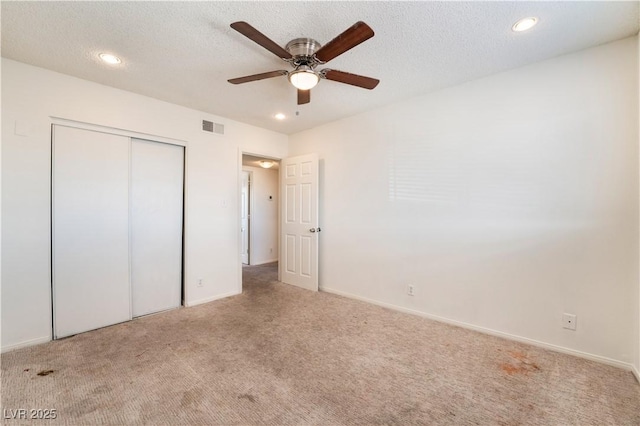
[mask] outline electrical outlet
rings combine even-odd
[[[200,278],[198,280],[197,286],[199,287],[203,287],[203,280],[204,279]]]
[[[572,314],[564,313],[562,317],[563,327],[563,328],[576,331],[577,319],[576,315]]]
[[[413,285],[409,285],[408,288],[407,294],[411,296],[414,296],[415,295],[414,291],[414,287]]]

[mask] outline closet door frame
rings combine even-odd
[[[129,138],[129,149],[131,153],[131,139],[140,139],[148,141],[180,146],[184,148],[183,181],[183,207],[182,264],[182,272],[181,291],[182,295],[181,306],[185,306],[185,301],[188,300],[186,283],[188,282],[187,271],[187,239],[188,219],[186,214],[188,202],[187,180],[188,176],[188,141],[151,134],[116,128],[68,119],[62,117],[50,116],[51,124],[51,139],[50,152],[51,156],[50,193],[50,236],[51,240],[50,253],[50,277],[51,291],[50,295],[51,317],[51,338],[56,340],[54,318],[54,276],[55,254],[54,249],[55,245],[54,224],[54,201],[53,197],[54,191],[53,170],[54,166],[53,145],[54,126],[63,126],[78,129],[110,134]],[[129,242],[131,238],[131,212],[129,212]],[[130,303],[132,303],[131,280],[129,284]],[[129,263],[129,279],[131,279],[131,257]]]

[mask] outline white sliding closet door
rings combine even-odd
[[[113,324],[131,319],[129,259],[129,137],[119,136],[55,125],[53,131],[53,176],[52,199],[53,227],[53,265],[54,331],[56,339]]]
[[[182,146],[132,139],[131,154],[131,211],[132,289],[133,313],[135,317],[181,306],[182,271],[183,183],[184,150]]]

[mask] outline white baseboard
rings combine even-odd
[[[53,338],[49,335],[50,336],[45,336],[37,338],[6,346],[2,347],[0,350],[0,352],[4,353],[25,347],[32,346],[44,343],[50,342]]]
[[[640,382],[638,371],[632,364],[602,356],[588,353],[524,337],[503,332],[467,323],[446,318],[416,310],[378,301],[327,287],[320,287],[320,291],[326,292],[353,299],[369,303],[386,308],[422,317],[440,322],[449,324],[510,340],[528,344],[558,352],[567,354],[594,361],[631,371],[635,374]]]
[[[635,377],[638,382],[639,384],[640,382],[640,371],[637,366],[632,366],[632,371]]]
[[[250,266],[258,266],[271,263],[277,262],[278,260],[276,257],[275,259],[263,261],[255,263],[251,263]]]
[[[2,347],[0,350],[1,353],[4,353],[15,350],[25,347],[32,346],[52,341],[52,336],[44,336],[38,338],[32,339],[14,344]],[[241,294],[241,292],[235,291],[223,294],[190,302],[185,302],[185,307],[191,307],[224,298],[236,295]],[[166,311],[155,313],[149,315],[160,314],[167,312]]]
[[[189,301],[185,301],[185,306],[187,307],[191,307],[202,304],[211,302],[217,300],[240,294],[242,293],[237,291],[233,291],[226,293],[222,294],[213,296],[208,298],[200,299],[193,301],[187,302]]]

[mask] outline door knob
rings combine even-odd
[[[309,231],[312,233],[315,233],[316,232],[315,228],[311,228]]]

